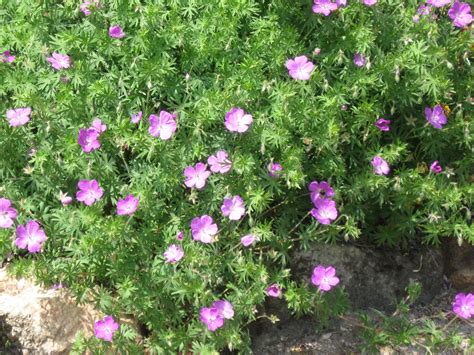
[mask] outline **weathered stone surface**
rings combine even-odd
[[[3,267],[0,271],[0,321],[2,329],[7,330],[10,334],[3,334],[2,337],[8,337],[10,342],[14,343],[14,347],[24,354],[68,354],[77,333],[82,330],[86,335],[92,335],[94,322],[100,318],[100,314],[91,307],[85,306],[77,306],[66,290],[62,289],[54,290],[46,290],[25,279],[18,280],[9,276]]]
[[[405,290],[411,280],[416,280],[421,282],[423,286],[420,302],[427,303],[442,290],[443,282],[443,266],[441,253],[432,249],[406,254],[396,250],[379,250],[345,244],[332,245],[322,244],[314,244],[310,250],[304,251],[296,251],[292,257],[292,271],[295,278],[301,281],[310,283],[311,275],[314,267],[319,264],[334,266],[341,281],[340,286],[346,289],[352,306],[356,309],[363,309],[372,308],[389,311],[394,309],[397,303],[405,294]]]
[[[474,245],[470,244],[464,240],[460,246],[458,243],[457,238],[446,238],[443,245],[443,249],[445,269],[445,273],[449,278],[454,288],[464,291],[473,292],[474,290]]]

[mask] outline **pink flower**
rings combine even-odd
[[[16,230],[16,238],[15,243],[18,248],[23,249],[27,248],[30,253],[37,253],[41,251],[42,244],[46,241],[47,237],[43,229],[41,229],[37,221],[33,220],[29,220],[25,225],[19,225]]]
[[[311,193],[311,199],[313,203],[314,204],[316,200],[323,198],[329,198],[334,196],[334,191],[333,189],[328,182],[324,181],[321,181],[320,183],[316,181],[312,181],[308,186],[308,188]]]
[[[122,29],[119,25],[114,25],[109,28],[109,36],[113,38],[117,38],[119,39],[124,37],[125,35],[125,34]]]
[[[0,54],[0,61],[5,63],[9,63],[13,62],[16,58],[16,57],[10,54],[12,53],[8,50]]]
[[[289,76],[296,80],[309,80],[312,72],[313,72],[315,65],[309,61],[307,57],[303,55],[304,56],[298,56],[293,59],[288,60],[285,65],[288,70]],[[337,4],[333,4],[336,8],[337,8]],[[314,5],[313,10],[314,12]]]
[[[207,308],[208,307],[203,307],[200,311],[200,318],[201,322],[205,324],[209,330],[213,332],[224,325],[224,320],[225,320],[221,313],[217,308],[213,307]]]
[[[430,166],[430,171],[437,174],[441,172],[443,170],[438,161],[434,161]]]
[[[380,118],[375,122],[375,126],[381,131],[390,131],[390,128],[391,120],[387,120],[382,118]]]
[[[451,3],[451,0],[427,0],[427,2],[428,4],[438,8],[441,7],[442,7]]]
[[[237,195],[230,198],[225,198],[222,207],[221,205],[221,210],[224,216],[229,217],[230,220],[239,220],[245,213],[245,207],[243,199],[239,196]]]
[[[432,109],[428,107],[425,107],[425,115],[426,119],[434,128],[438,129],[442,129],[443,125],[447,124],[447,119],[444,112],[443,108],[441,105],[437,105]]]
[[[470,5],[467,3],[456,1],[448,11],[448,15],[453,21],[454,26],[461,28],[468,26],[473,20],[473,18]]]
[[[337,285],[340,281],[338,277],[336,276],[336,272],[335,268],[331,266],[327,267],[321,266],[323,265],[318,265],[313,271],[311,282],[316,286],[318,286],[319,291],[323,292],[331,290],[331,288]]]
[[[179,241],[182,241],[184,237],[184,232],[182,231],[178,231],[176,235],[176,239]]]
[[[254,235],[250,234],[241,238],[241,244],[246,247],[248,247],[254,243],[256,238],[255,237]]]
[[[102,122],[99,118],[95,118],[97,119],[94,119],[92,124],[90,128],[95,130],[99,135],[106,131],[107,127],[104,123],[103,125]]]
[[[80,9],[84,14],[85,16],[89,16],[91,13],[91,9],[98,8],[99,6],[99,1],[97,0],[86,0],[80,5]]]
[[[92,205],[92,204],[101,199],[103,195],[103,191],[98,184],[97,180],[93,179],[94,180],[80,180],[78,184],[79,191],[77,191],[76,195],[76,199],[82,202],[88,206]]]
[[[214,224],[212,217],[206,215],[201,216],[193,218],[190,225],[192,233],[193,239],[205,243],[209,243],[213,242],[214,238],[218,231],[218,228],[216,224]]]
[[[380,175],[385,175],[389,174],[390,170],[389,164],[384,159],[379,156],[375,156],[371,162],[375,174]]]
[[[128,215],[130,216],[134,214],[138,207],[139,203],[139,199],[134,197],[134,196],[130,194],[125,197],[125,198],[118,201],[117,204],[117,215]]]
[[[268,296],[277,298],[281,296],[282,292],[282,291],[281,287],[277,284],[273,284],[268,287],[267,286],[266,292]]]
[[[216,309],[219,311],[220,315],[226,319],[232,319],[234,315],[234,311],[233,307],[231,303],[225,300],[218,300],[213,303],[211,307]]]
[[[73,199],[73,198],[62,192],[60,192],[60,200],[62,204],[63,207],[65,207],[71,203],[72,203]]]
[[[336,206],[336,202],[328,198],[319,198],[313,201],[315,208],[311,209],[311,214],[318,222],[322,224],[327,225],[331,223],[337,218],[338,212]]]
[[[372,6],[376,4],[377,2],[377,0],[362,0],[363,4],[367,6]]]
[[[159,118],[153,114],[149,116],[150,125],[149,130],[150,134],[155,137],[159,136],[162,140],[166,140],[170,139],[173,134],[176,130],[176,120],[175,122],[176,115],[170,114],[169,112],[161,110]]]
[[[102,320],[96,321],[94,325],[94,329],[95,337],[99,339],[101,339],[105,341],[111,342],[114,334],[119,328],[119,324],[114,320],[112,316],[105,316]]]
[[[250,125],[253,121],[252,115],[248,114],[242,109],[234,107],[230,111],[226,113],[225,120],[225,126],[229,131],[234,132],[242,133],[247,131]]]
[[[173,244],[167,248],[163,255],[165,258],[167,263],[175,263],[182,259],[184,255],[184,251],[183,250],[180,246]]]
[[[207,178],[212,174],[206,169],[206,165],[200,162],[194,167],[190,166],[186,167],[184,171],[184,175],[186,178],[185,182],[184,182],[186,186],[190,188],[195,187],[198,189],[204,188]]]
[[[283,170],[283,168],[281,164],[279,163],[271,163],[268,167],[268,173],[270,177],[274,178],[278,178],[281,174]]]
[[[142,111],[140,111],[136,114],[132,114],[131,117],[131,123],[135,124],[139,123],[142,117]]]
[[[335,2],[334,4],[331,0],[314,0],[314,5],[312,6],[312,10],[314,13],[318,13],[322,14],[326,16],[329,16],[331,12],[337,10],[338,6]]]
[[[232,163],[228,158],[228,154],[224,151],[221,150],[216,153],[216,155],[210,155],[207,161],[210,166],[210,170],[215,173],[219,173],[223,174],[229,172],[231,168],[232,164]]]
[[[11,207],[11,201],[7,199],[3,198],[0,198],[0,228],[9,228],[13,225],[14,221],[13,220],[17,218],[17,210]]]
[[[51,57],[48,57],[47,60],[55,70],[66,69],[70,67],[71,63],[70,58],[68,55],[62,54],[55,52],[53,52]]]
[[[21,126],[27,123],[30,119],[30,115],[32,111],[33,110],[29,107],[24,107],[26,108],[9,109],[6,113],[6,117],[11,127],[20,126]]]
[[[453,312],[457,314],[461,318],[467,319],[471,318],[474,314],[474,294],[468,293],[469,294],[459,293],[455,297],[455,299],[452,305],[453,307]]]
[[[81,147],[84,152],[88,153],[99,148],[100,148],[101,144],[99,140],[98,139],[100,134],[94,129],[92,128],[88,128],[90,129],[80,129],[79,132],[78,139],[78,143]]]
[[[338,7],[342,7],[347,6],[347,0],[336,0],[336,5],[337,3]]]
[[[359,53],[355,53],[354,56],[353,60],[354,64],[358,67],[362,67],[366,65],[366,60],[365,56]]]

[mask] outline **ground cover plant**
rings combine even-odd
[[[459,242],[473,243],[472,210],[474,187],[471,8],[466,2],[433,0],[294,1],[234,0],[64,1],[0,0],[0,147],[0,253],[12,260],[17,273],[31,272],[43,283],[69,288],[82,300],[93,300],[106,316],[95,324],[96,338],[79,340],[75,350],[102,350],[112,347],[123,351],[182,352],[210,353],[226,348],[249,352],[250,344],[246,326],[258,316],[257,308],[268,297],[284,297],[294,313],[326,315],[343,311],[343,284],[332,265],[317,265],[305,284],[293,282],[287,264],[293,248],[308,247],[311,241],[331,242],[363,238],[369,243],[407,248],[420,244],[438,245],[443,238],[458,238]],[[474,295],[464,294],[455,300],[454,312],[465,319],[474,315]],[[142,333],[122,321],[126,316],[135,318]]]

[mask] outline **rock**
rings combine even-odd
[[[443,243],[443,253],[445,269],[445,273],[451,282],[454,288],[462,291],[473,292],[474,290],[474,245],[470,244],[464,240],[459,246],[457,238],[446,238]]]
[[[405,290],[411,280],[421,282],[423,286],[418,307],[427,304],[443,291],[443,262],[441,253],[433,249],[411,252],[409,255],[396,250],[380,250],[346,244],[340,245],[315,244],[308,250],[294,251],[290,257],[293,278],[299,282],[309,284],[313,268],[319,264],[334,266],[341,281],[338,287],[344,287],[347,293],[353,310],[374,308],[381,311],[392,312],[398,303],[406,294]],[[269,299],[265,305],[265,314],[277,316],[281,321],[273,324],[263,317],[250,326],[253,353],[261,355],[272,354],[342,354],[359,353],[364,341],[360,337],[360,323],[355,315],[350,319],[338,320],[324,333],[317,332],[318,320],[310,317],[297,319],[291,316],[283,299]]]
[[[318,264],[334,266],[341,281],[340,286],[345,288],[353,308],[358,309],[374,308],[385,311],[392,311],[400,299],[405,296],[405,290],[411,280],[421,282],[423,287],[419,302],[427,303],[442,290],[443,282],[443,266],[441,253],[433,249],[429,249],[408,254],[395,250],[379,250],[366,247],[358,247],[347,244],[330,245],[324,244],[316,244],[306,251],[296,251],[291,258],[292,262],[291,266],[294,277],[298,280],[309,283],[313,269]]]
[[[3,333],[7,332],[10,334],[0,334],[0,340],[7,337],[11,347],[7,343],[9,353],[16,354],[69,354],[77,333],[81,331],[87,336],[93,335],[93,325],[96,320],[102,318],[100,313],[89,306],[77,306],[73,299],[65,289],[49,290],[40,287],[25,279],[18,280],[8,275],[5,268],[0,268],[0,329]]]

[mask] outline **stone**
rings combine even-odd
[[[398,250],[380,249],[375,249],[368,247],[359,247],[348,244],[338,244],[334,245],[322,244],[315,244],[308,250],[298,250],[290,257],[292,273],[297,280],[310,284],[310,279],[315,266],[321,264],[326,266],[330,265],[334,266],[341,281],[339,287],[344,287],[347,292],[351,304],[354,309],[364,309],[373,308],[384,311],[390,311],[394,310],[399,300],[404,297],[406,288],[411,281],[420,281],[422,285],[422,293],[418,301],[428,304],[434,296],[441,292],[443,285],[443,260],[440,252],[434,249],[404,253]]]
[[[445,238],[443,243],[444,270],[455,289],[468,292],[474,292],[474,245],[470,244],[465,240],[463,240],[460,246],[457,238],[450,237],[452,238]]]
[[[78,306],[66,289],[45,289],[26,279],[17,279],[10,276],[5,268],[0,268],[0,330],[5,334],[0,334],[0,339],[8,339],[8,352],[14,354],[69,354],[76,335],[81,331],[87,336],[93,335],[93,327],[96,320],[102,318],[100,313],[89,306],[82,305]]]

